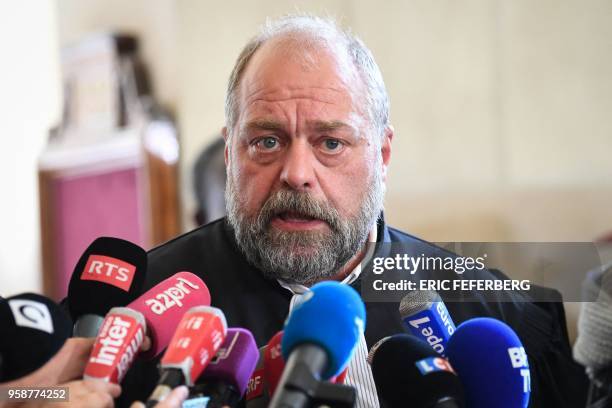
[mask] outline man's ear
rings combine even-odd
[[[228,166],[229,160],[229,151],[228,134],[228,130],[226,126],[224,126],[221,131],[223,138],[225,142],[224,153],[224,159],[226,167]]]
[[[394,134],[394,130],[393,126],[389,124],[385,127],[383,139],[381,144],[382,164],[383,180],[386,181],[387,179],[387,170],[390,162],[391,156],[391,145]]]

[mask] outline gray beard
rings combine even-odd
[[[381,174],[377,172],[369,183],[366,193],[356,215],[345,219],[341,217],[336,209],[328,203],[315,200],[307,193],[286,189],[273,192],[265,202],[257,215],[252,217],[247,216],[232,174],[228,174],[225,195],[229,223],[233,227],[238,246],[250,263],[256,267],[268,278],[309,286],[319,281],[333,278],[346,263],[364,247],[369,233],[374,226],[383,207],[385,187]],[[282,231],[271,227],[270,223],[273,218],[283,212],[293,212],[325,221],[330,228],[326,231]]]

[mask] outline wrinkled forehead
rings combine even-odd
[[[254,53],[245,70],[239,89],[239,114],[253,102],[266,97],[280,99],[300,96],[300,90],[315,92],[317,99],[325,103],[350,105],[352,114],[366,114],[364,86],[355,66],[345,49],[338,44],[307,38],[291,36],[269,39]]]

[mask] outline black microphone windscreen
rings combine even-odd
[[[51,300],[41,295],[30,293],[26,293],[11,297],[0,303],[0,324],[2,328],[2,335],[0,335],[0,353],[2,357],[2,375],[0,381],[9,381],[26,375],[39,368],[55,355],[72,333],[72,321],[64,309]]]
[[[378,344],[371,357],[372,370],[378,393],[387,405],[391,407],[404,407],[409,405],[416,408],[431,408],[442,402],[454,401],[457,406],[464,406],[464,398],[461,382],[446,360],[438,355],[427,343],[413,336],[405,334],[398,334],[390,337]]]
[[[75,321],[80,317],[87,314],[105,316],[111,308],[125,306],[140,295],[142,290],[146,273],[147,257],[145,250],[129,241],[108,237],[100,237],[91,243],[81,256],[75,268],[70,281],[68,291],[68,307],[73,320]]]

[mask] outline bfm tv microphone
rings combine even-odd
[[[311,403],[312,396],[321,382],[339,374],[347,365],[365,328],[365,307],[358,293],[349,286],[332,281],[318,283],[303,294],[292,310],[285,325],[281,347],[286,365],[269,407],[306,407]],[[337,391],[334,396],[339,400],[327,405],[340,406],[342,401],[349,406],[355,399],[355,390],[350,387],[334,385]]]
[[[225,317],[221,310],[210,306],[198,306],[192,308],[184,314],[160,363],[160,379],[157,386],[147,401],[147,407],[153,407],[159,402],[163,401],[173,389],[180,385],[193,386],[195,381],[213,358],[223,342],[227,333],[227,326]]]
[[[592,407],[612,406],[612,263],[589,272],[583,284],[583,293],[585,300],[582,304],[578,321],[578,336],[573,348],[573,354],[576,361],[585,366],[591,383],[588,396],[587,406]]]
[[[200,278],[191,272],[180,272],[168,278],[150,289],[127,306],[129,308],[142,313],[146,320],[147,334],[151,341],[151,347],[146,352],[142,352],[138,357],[150,359],[158,355],[163,349],[167,347],[183,315],[191,308],[197,306],[210,306],[210,294],[208,288]]]
[[[226,406],[232,407],[236,406],[245,394],[248,382],[256,367],[259,357],[259,351],[251,332],[242,328],[228,328],[225,340],[212,360],[197,380],[196,385],[192,387],[190,401],[197,398],[206,403],[206,408],[220,408]]]
[[[445,305],[438,293],[431,291],[414,291],[409,293],[401,300],[399,310],[404,325],[412,334],[428,343],[439,355],[446,356],[445,351],[449,339],[455,331],[455,326]]]
[[[458,374],[464,387],[467,406],[471,408],[516,408],[528,406],[530,391],[530,372],[527,356],[520,340],[514,331],[504,323],[492,318],[473,318],[460,324],[448,343],[447,353],[452,366]]]
[[[118,384],[123,380],[135,357],[139,352],[143,342],[146,331],[146,324],[144,316],[140,313],[131,309],[123,307],[118,307],[110,310],[101,326],[97,336],[87,365],[84,372],[84,379],[95,379]]]
[[[93,241],[81,256],[72,274],[68,289],[68,308],[75,324],[74,331],[74,337],[95,337],[105,316],[112,307],[124,306],[141,294],[146,273],[147,259],[146,252],[139,246],[121,239],[108,237],[101,237]]]
[[[65,310],[48,298],[34,293],[25,293],[0,301],[0,324],[2,331],[0,338],[0,354],[2,358],[2,375],[0,381],[10,381],[24,376],[40,368],[58,352],[72,332],[72,322]]]
[[[378,393],[385,404],[390,408],[410,406],[416,408],[456,408],[465,406],[461,382],[447,360],[441,357],[424,341],[414,336],[406,334],[397,334],[383,339],[373,346],[368,357],[371,364],[372,370]]]

